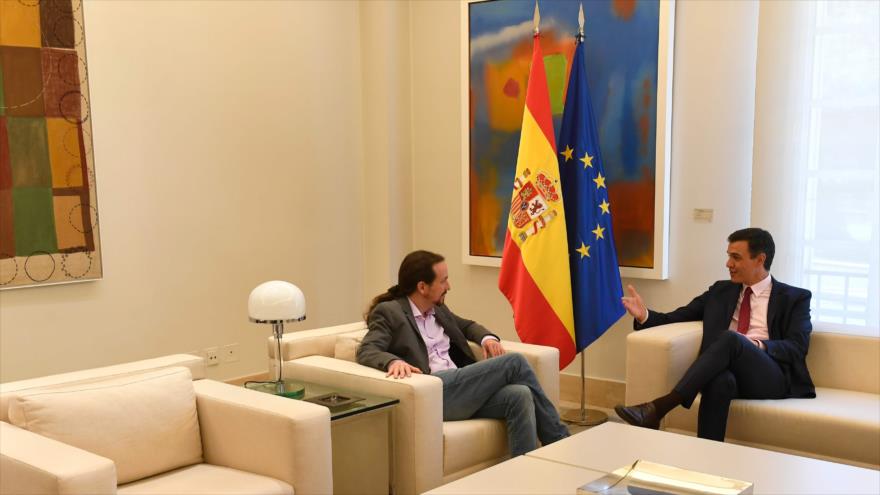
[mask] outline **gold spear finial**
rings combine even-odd
[[[584,37],[584,21],[585,21],[582,1],[580,4],[579,11],[578,20],[579,24],[578,41],[583,41]]]
[[[540,31],[539,27],[540,19],[540,14],[538,5],[538,1],[537,0],[535,1],[534,18],[534,33],[537,37]]]

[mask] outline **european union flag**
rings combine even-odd
[[[623,294],[612,230],[611,216],[612,212],[597,132],[586,75],[583,42],[579,38],[573,59],[559,139],[559,160],[568,238],[574,312],[576,349],[580,352],[599,337],[624,314],[625,310],[621,302]]]

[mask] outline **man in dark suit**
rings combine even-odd
[[[671,392],[650,402],[628,407],[619,405],[614,409],[622,419],[630,424],[657,429],[660,421],[668,412],[679,405],[689,409],[698,392],[702,394],[698,417],[698,437],[724,441],[730,401],[735,398],[754,399],[815,398],[815,390],[805,363],[811,330],[809,291],[784,284],[772,278],[769,273],[775,251],[775,245],[769,232],[755,227],[735,231],[728,237],[727,264],[731,281],[718,281],[688,304],[670,313],[649,311],[634,288],[628,285],[629,296],[623,298],[623,304],[634,319],[634,330],[640,330],[664,324],[687,321],[703,321],[703,335],[698,357]]]
[[[442,256],[425,251],[415,251],[404,258],[399,269],[398,284],[373,300],[366,316],[369,329],[357,351],[357,361],[361,364],[386,371],[388,376],[398,379],[421,373],[437,376],[443,381],[443,420],[460,420],[475,417],[506,419],[509,445],[513,457],[537,448],[537,438],[545,445],[568,436],[568,429],[561,423],[558,413],[543,391],[527,361],[520,354],[506,354],[499,338],[477,323],[457,316],[444,303],[445,295],[450,289],[447,266]],[[468,339],[482,346],[484,360],[477,362],[468,344]]]

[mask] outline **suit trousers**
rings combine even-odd
[[[443,381],[443,419],[450,421],[478,418],[506,419],[509,447],[512,457],[537,449],[537,438],[545,445],[567,437],[569,433],[565,425],[561,423],[558,412],[541,387],[531,367],[521,354],[512,353],[488,359],[460,368],[440,371],[432,374]]]
[[[776,361],[746,337],[736,332],[725,330],[697,358],[674,388],[683,398],[683,407],[690,408],[698,392],[702,394],[698,415],[698,437],[724,441],[730,404],[733,398],[750,399],[783,399],[788,397],[790,385],[782,369]]]

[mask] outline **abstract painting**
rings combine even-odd
[[[102,272],[85,44],[82,0],[0,0],[0,289],[88,280],[101,278]]]
[[[585,51],[588,75],[614,215],[613,229],[622,275],[649,278],[665,278],[668,178],[672,27],[672,4],[664,0],[595,0],[583,2],[585,17]],[[533,39],[534,0],[472,0],[463,5],[463,114],[464,258],[467,263],[499,266],[505,236]],[[567,83],[578,30],[578,0],[540,0],[539,5],[542,48],[555,130],[560,128]]]

